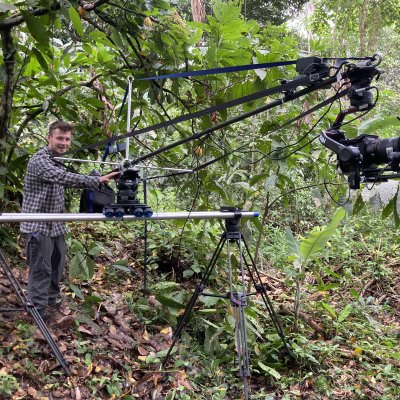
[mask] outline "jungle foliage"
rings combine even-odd
[[[150,161],[160,167],[192,168],[219,159],[195,174],[150,180],[147,199],[155,211],[214,210],[225,204],[263,212],[258,221],[246,221],[242,227],[282,323],[295,357],[291,361],[258,298],[252,297],[246,310],[252,366],[251,399],[371,399],[396,399],[399,394],[399,265],[397,237],[400,203],[396,181],[349,194],[347,185],[316,138],[335,118],[340,107],[346,108],[346,100],[318,111],[292,125],[278,130],[278,126],[336,93],[329,88],[229,126],[199,140],[168,150]],[[398,62],[395,50],[398,40],[398,1],[316,1],[309,4],[303,22],[307,36],[285,25],[271,25],[286,19],[281,8],[286,2],[214,1],[206,4],[207,18],[203,23],[191,21],[189,8],[165,0],[121,1],[26,0],[0,3],[1,62],[0,67],[0,203],[1,211],[18,211],[27,160],[45,141],[47,124],[54,119],[66,119],[75,123],[74,148],[125,133],[127,122],[123,100],[128,80],[133,78],[132,127],[139,129],[264,89],[296,76],[293,66],[175,80],[145,81],[140,78],[180,71],[297,59],[306,46],[320,56],[372,55],[377,49],[383,52],[385,73],[379,83],[380,98],[374,111],[344,127],[349,138],[365,132],[387,137],[395,136],[398,128]],[[149,224],[149,295],[140,291],[143,278],[143,226],[124,223],[72,224],[69,236],[69,265],[65,288],[68,305],[52,328],[74,371],[70,379],[61,376],[50,354],[28,318],[1,317],[0,394],[3,398],[218,399],[241,398],[242,388],[235,356],[233,308],[224,299],[201,297],[171,363],[173,372],[159,371],[159,364],[170,342],[172,330],[217,243],[223,225],[208,221],[162,221]],[[263,105],[272,99],[262,99],[194,120],[144,134],[132,140],[132,157],[137,157]],[[15,227],[0,226],[0,236],[20,281],[27,281],[22,241]],[[212,291],[226,288],[226,267],[222,260],[208,282]],[[79,152],[79,158],[100,159],[103,148]],[[77,211],[79,192],[69,192],[68,209]],[[6,290],[5,300],[12,305],[17,301],[1,277],[0,288]],[[90,167],[70,165],[81,173],[89,172]],[[289,2],[297,9],[305,2]]]

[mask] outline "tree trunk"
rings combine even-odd
[[[367,36],[366,32],[367,24],[367,16],[368,0],[363,0],[360,12],[359,23],[360,46],[360,50],[359,55],[361,56],[365,56],[366,48],[366,44]]]
[[[11,28],[5,28],[1,30],[2,50],[5,76],[0,108],[0,139],[4,140],[7,135],[10,118],[13,99],[14,83],[15,50],[13,44],[11,32]]]
[[[205,12],[205,5],[203,0],[191,0],[191,4],[193,21],[198,22],[204,22],[205,20],[206,13]]]

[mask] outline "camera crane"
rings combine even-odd
[[[319,90],[329,88],[334,84],[341,83],[341,88],[336,94],[283,124],[278,129],[288,125],[337,100],[347,96],[350,101],[350,108],[340,112],[332,126],[319,136],[319,142],[337,155],[338,171],[348,176],[350,189],[358,189],[361,182],[373,181],[378,182],[400,177],[400,138],[380,139],[375,135],[362,135],[354,139],[348,139],[340,129],[346,116],[352,113],[370,111],[375,105],[372,90],[378,88],[371,86],[373,78],[379,78],[382,71],[377,67],[383,59],[378,53],[371,57],[334,59],[330,58],[310,57],[301,58],[296,61],[253,65],[252,68],[270,68],[279,65],[295,64],[298,76],[291,80],[282,80],[280,85],[266,89],[198,111],[180,116],[145,128],[128,130],[126,134],[103,140],[71,150],[66,153],[78,152],[123,140],[127,141],[127,149],[129,145],[128,139],[151,131],[155,131],[216,112],[276,94],[281,94],[280,98],[248,112],[226,120],[203,131],[198,132],[131,160],[127,157],[120,167],[121,173],[116,202],[104,208],[104,213],[109,217],[121,217],[126,214],[141,216],[152,214],[151,207],[138,201],[136,197],[139,179],[137,168],[141,163],[181,145],[200,139],[207,139],[216,131]],[[163,79],[231,72],[230,68],[218,68],[213,70],[191,71],[175,74],[157,76],[145,79]],[[209,161],[192,169],[172,172],[171,175],[177,175],[196,172],[224,158],[226,155]],[[234,71],[248,70],[250,66],[229,67]],[[336,65],[332,64],[330,60],[336,60]],[[382,168],[377,167],[382,164],[388,164]],[[130,88],[133,81],[129,80]],[[388,172],[397,172],[389,175]]]
[[[296,60],[296,70],[299,76],[290,81],[281,81],[280,85],[190,114],[186,114],[143,129],[129,131],[127,134],[108,139],[67,152],[76,152],[136,136],[150,131],[164,128],[185,121],[275,94],[281,94],[280,98],[249,112],[230,119],[132,160],[126,159],[122,165],[116,204],[111,204],[109,216],[105,207],[104,212],[105,216],[100,215],[100,219],[116,216],[120,219],[154,219],[151,208],[145,204],[139,203],[136,198],[139,180],[138,167],[140,163],[180,145],[202,138],[207,138],[216,131],[230,125],[321,89],[326,89],[337,83],[347,86],[336,94],[282,125],[286,126],[323,107],[347,95],[350,101],[350,108],[340,112],[331,127],[319,136],[320,144],[336,153],[339,170],[348,177],[349,187],[358,190],[361,182],[380,181],[400,177],[400,137],[385,139],[381,139],[375,135],[362,135],[354,139],[348,139],[340,129],[346,116],[352,113],[369,111],[376,105],[371,90],[376,89],[372,84],[373,78],[378,78],[382,71],[377,68],[383,59],[377,54],[372,57],[358,59],[357,63],[350,62],[349,59],[335,59],[342,61],[337,67],[330,64],[327,58],[309,57]],[[252,293],[246,293],[244,271],[242,261],[239,274],[244,286],[238,291],[230,284],[229,298],[237,310],[238,338],[238,355],[241,361],[240,374],[243,378],[245,387],[245,398],[248,399],[248,379],[250,375],[249,354],[247,343],[245,316],[246,297]],[[240,250],[240,255],[251,275],[250,266],[256,268],[244,242],[248,254],[243,256],[241,248],[243,239],[239,229],[239,218],[245,214],[239,210],[221,209],[227,222],[227,228],[206,271],[210,274],[225,242],[228,247],[227,251],[230,255],[229,242],[235,242]],[[192,309],[197,298],[201,294],[208,277],[207,273],[196,289],[185,311],[186,319]],[[273,320],[274,313],[269,301],[265,286],[253,281],[256,290],[264,296],[267,307]],[[178,328],[168,355],[172,350],[186,321],[185,317]],[[219,157],[195,168],[189,172],[194,172],[207,167],[222,158]],[[86,214],[87,220],[99,220],[99,216]],[[21,216],[21,221],[27,218],[39,219],[40,215]],[[284,335],[278,323],[277,330],[286,346]],[[11,216],[0,216],[0,222],[10,221]],[[190,71],[175,76],[190,76]],[[69,216],[65,213],[60,218],[65,221]],[[234,215],[227,219],[227,213],[233,211]],[[165,75],[149,79],[164,79]],[[173,174],[187,173],[190,171],[180,171]],[[233,273],[229,264],[229,274]],[[71,220],[78,220],[74,215]],[[246,255],[251,263],[246,262]]]

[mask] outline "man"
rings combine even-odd
[[[63,155],[70,147],[73,130],[73,126],[63,121],[55,121],[49,126],[48,145],[33,156],[28,163],[24,186],[24,192],[22,208],[22,213],[63,213],[65,208],[64,187],[75,187],[97,189],[100,183],[106,183],[120,173],[113,172],[103,176],[90,176],[67,172],[64,166],[51,157]],[[66,246],[64,236],[67,231],[64,222],[27,222],[21,223],[21,231],[27,235],[27,255],[29,267],[28,286],[28,296],[44,319],[49,315],[46,310],[59,306],[61,299],[59,285],[63,275],[65,260]]]

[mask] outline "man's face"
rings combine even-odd
[[[72,132],[70,131],[64,132],[57,128],[57,129],[53,130],[49,135],[47,139],[48,141],[48,147],[51,152],[61,155],[65,153],[69,148],[71,144],[71,142]]]

